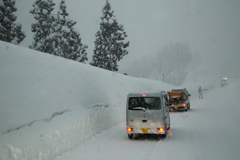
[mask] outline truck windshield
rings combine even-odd
[[[161,108],[161,102],[160,97],[133,97],[129,98],[129,109],[132,110],[140,110],[138,109],[142,108],[142,110],[160,110]]]

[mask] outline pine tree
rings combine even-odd
[[[52,43],[52,38],[54,31],[53,25],[55,21],[55,19],[51,12],[54,10],[55,3],[52,2],[52,0],[36,0],[33,5],[33,9],[29,11],[34,17],[36,21],[31,27],[32,27],[32,32],[36,33],[35,34],[33,38],[32,46],[31,44],[29,47],[29,48],[43,52],[48,53],[52,53],[54,49]]]
[[[0,40],[13,43],[16,44],[20,44],[22,40],[26,37],[24,32],[22,31],[21,30],[21,24],[15,22],[17,18],[13,13],[17,11],[17,9],[15,5],[16,1],[14,0],[0,0]]]
[[[170,84],[177,85],[181,85],[182,83],[185,79],[187,72],[187,68],[190,63],[192,59],[192,54],[190,51],[189,46],[185,43],[174,43],[176,44],[171,44],[168,46],[163,47],[161,51],[161,73],[164,73],[165,79],[166,82]]]
[[[113,16],[114,11],[111,10],[111,6],[109,2],[107,0],[105,5],[102,11],[103,13],[102,17],[101,18],[102,22],[100,24],[100,29],[96,34],[95,47],[92,60],[91,65],[109,70],[114,71],[118,71],[118,68],[117,61],[120,61],[123,57],[124,56],[128,54],[128,51],[125,49],[129,46],[129,42],[124,42],[124,41],[127,36],[122,25],[119,25],[114,15]]]
[[[137,77],[147,78],[157,80],[163,81],[163,73],[164,75],[164,82],[174,85],[181,85],[185,79],[186,75],[187,77],[187,72],[192,60],[192,53],[190,52],[190,48],[188,44],[184,43],[174,43],[176,44],[172,44],[164,46],[162,48],[157,55],[145,55],[134,60],[129,68],[127,68],[127,72],[131,75]]]
[[[88,60],[86,50],[87,46],[82,44],[81,41],[80,34],[72,27],[78,22],[71,20],[70,21],[69,15],[66,10],[67,6],[66,8],[65,1],[61,0],[59,11],[57,15],[57,20],[55,24],[54,23],[55,33],[53,39],[53,43],[55,50],[54,48],[53,54],[56,55],[69,59],[75,60],[80,62],[84,62]]]

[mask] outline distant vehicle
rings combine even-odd
[[[165,138],[167,133],[167,130],[170,129],[170,118],[169,111],[167,106],[168,104],[166,100],[167,96],[166,92],[164,91],[148,91],[146,92],[139,92],[129,93],[127,97],[126,110],[126,126],[127,132],[129,139],[133,139],[135,135],[149,135],[154,134],[152,135],[157,135],[158,138]]]
[[[169,91],[167,92],[169,96],[169,110],[170,112],[175,111],[182,111],[180,110],[186,111],[190,110],[190,102],[189,97],[191,96],[186,89],[186,88],[182,89],[174,89],[171,91]]]
[[[221,88],[226,85],[228,84],[226,76],[225,78],[221,78]]]

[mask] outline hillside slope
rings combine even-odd
[[[94,135],[124,120],[125,118],[125,104],[127,93],[136,90],[170,90],[171,86],[158,81],[136,78],[108,71],[88,65],[32,50],[0,41],[0,46],[0,110],[0,159],[7,159],[10,157],[19,157],[16,159],[32,159],[36,156],[44,157],[48,159],[62,152],[72,148]],[[92,130],[88,128],[99,126],[96,130]],[[73,138],[68,137],[79,136],[78,141]],[[63,148],[56,148],[56,143]]]

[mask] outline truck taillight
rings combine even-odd
[[[128,126],[127,130],[128,132],[132,132],[132,128],[129,128]]]
[[[164,132],[164,128],[160,128],[158,129],[160,133],[161,131],[163,133]]]
[[[185,104],[181,105],[184,107],[187,105]]]

